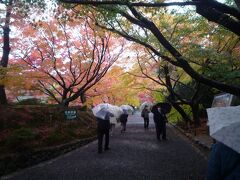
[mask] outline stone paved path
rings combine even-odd
[[[156,140],[154,125],[151,116],[150,123],[151,121],[149,130],[144,130],[143,125],[143,121],[138,113],[129,117],[129,120],[127,126],[127,131],[123,134],[120,133],[120,127],[116,127],[113,134],[110,138],[110,142],[111,150],[97,155],[97,142],[95,141],[87,145],[55,159],[50,161],[45,162],[30,168],[28,168],[3,178],[1,179],[22,180],[143,180],[187,180],[191,179],[195,180],[200,179],[205,179],[207,162],[186,139],[182,138],[180,134],[174,129],[172,127],[168,127],[167,131],[168,141],[164,142],[160,142]]]

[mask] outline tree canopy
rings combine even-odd
[[[198,72],[192,63],[196,57],[188,58],[185,52],[183,52],[181,47],[177,46],[163,29],[161,24],[157,21],[167,14],[171,15],[172,12],[170,12],[165,8],[173,5],[184,6],[193,6],[197,9],[193,10],[203,17],[216,23],[212,25],[209,23],[212,28],[212,32],[206,35],[206,41],[210,42],[209,37],[221,28],[220,25],[228,29],[228,33],[235,37],[237,40],[240,28],[234,28],[239,26],[239,13],[238,9],[229,5],[223,4],[216,1],[198,1],[178,2],[168,3],[155,1],[146,3],[131,1],[75,1],[61,0],[61,2],[78,4],[91,5],[86,7],[92,12],[90,16],[95,20],[98,26],[118,34],[133,42],[140,44],[149,49],[162,60],[181,68],[193,78],[198,81],[209,86],[216,88],[222,91],[240,96],[240,89],[238,85],[230,84],[221,80],[211,78],[207,75],[202,74]],[[208,48],[202,41],[199,44],[199,50],[204,51]],[[168,29],[172,30],[171,23],[168,21]],[[191,28],[194,28],[194,24],[190,24]],[[194,36],[189,37],[191,42]],[[176,12],[172,14],[179,14]],[[177,40],[181,42],[181,39]],[[211,57],[205,59],[211,59]]]

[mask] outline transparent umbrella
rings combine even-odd
[[[219,107],[211,108],[207,109],[208,117],[208,123],[210,132],[210,136],[211,136],[218,141],[222,142],[222,143],[231,148],[239,153],[240,153],[240,106],[232,106],[228,107]]]
[[[128,114],[132,114],[134,111],[133,107],[129,105],[121,105],[120,108],[125,112]]]
[[[95,116],[100,118],[105,117],[105,116],[107,113],[108,112],[113,114],[114,116],[114,117],[118,118],[123,112],[121,108],[117,106],[112,105],[107,103],[103,103],[99,104],[92,109],[92,111],[94,115]]]
[[[147,107],[150,112],[152,105],[153,107],[153,103],[149,102],[143,102],[140,107],[140,109],[139,107],[140,113],[144,108],[146,105]]]

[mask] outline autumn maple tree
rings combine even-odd
[[[33,72],[40,72],[40,75],[37,81],[41,91],[62,105],[67,106],[72,102],[78,99],[83,104],[86,100],[86,93],[90,88],[101,80],[122,52],[123,48],[123,42],[119,41],[116,42],[111,34],[99,29],[95,28],[90,19],[83,18],[73,22],[66,20],[67,14],[65,17],[57,18],[50,21],[38,23],[34,25],[35,29],[30,33],[30,31],[24,32],[25,39],[19,44],[16,56],[17,57],[27,63]]]
[[[44,10],[45,5],[45,1],[39,0],[33,0],[29,1],[21,0],[2,0],[0,1],[1,9],[1,20],[0,24],[1,30],[0,29],[1,34],[1,38],[2,50],[0,64],[0,104],[5,105],[7,104],[7,97],[6,95],[4,82],[7,75],[9,61],[9,57],[11,49],[11,41],[12,41],[10,37],[11,27],[15,26],[16,29],[20,23],[21,24],[29,18],[29,16],[33,14],[32,9],[34,8],[34,13]]]

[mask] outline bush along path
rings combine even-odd
[[[157,180],[162,179],[166,180],[171,179],[175,179],[179,180],[184,179],[205,179],[206,173],[207,162],[201,154],[194,148],[188,140],[181,138],[181,136],[172,126],[168,126],[167,131],[168,141],[158,141],[156,138],[154,125],[151,118],[149,130],[144,130],[143,121],[138,114],[129,117],[126,133],[120,133],[120,127],[115,128],[113,133],[110,138],[110,145],[111,149],[101,154],[97,154],[97,141],[92,142],[69,153],[50,161],[45,162],[30,168],[21,171],[8,176],[2,177],[2,179],[23,180],[29,179],[34,180],[62,179],[71,180],[77,180],[81,179],[91,180],[96,179],[101,180],[112,179],[117,180],[128,179],[126,180],[138,179]]]
[[[31,166],[40,162],[48,160],[70,151],[95,140],[96,136],[96,121],[91,112],[81,110],[77,107],[75,107],[78,116],[73,120],[68,120],[64,118],[65,108],[57,106],[8,106],[0,107],[0,113],[4,115],[1,116],[0,131],[0,177],[25,167]]]

